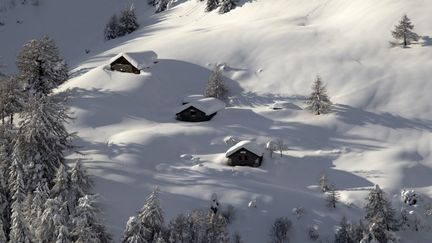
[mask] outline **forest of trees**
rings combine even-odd
[[[68,69],[66,63],[60,56],[54,41],[46,36],[40,39],[32,40],[25,44],[17,59],[18,74],[1,81],[0,90],[0,106],[2,113],[2,121],[0,128],[0,242],[26,243],[33,242],[54,242],[58,243],[79,242],[111,242],[111,238],[99,220],[99,209],[95,206],[96,197],[91,194],[92,183],[80,161],[76,161],[74,165],[70,167],[71,162],[65,158],[65,153],[75,151],[72,142],[76,135],[67,131],[65,124],[70,120],[69,109],[67,105],[67,92],[55,94],[51,91],[68,79]],[[19,122],[14,121],[15,114],[19,116]]]

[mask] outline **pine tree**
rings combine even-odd
[[[105,40],[109,40],[117,38],[119,35],[119,22],[116,14],[113,14],[110,19],[105,28],[104,33]]]
[[[5,124],[5,118],[7,117],[11,118],[9,120],[10,124],[13,124],[13,120],[14,114],[18,112],[22,109],[23,105],[23,96],[20,87],[16,78],[9,78],[4,80],[0,84],[0,113],[2,124]]]
[[[0,242],[7,242],[6,232],[5,229],[5,225],[3,224],[3,220],[4,219],[0,218]]]
[[[126,226],[121,242],[124,243],[148,243],[148,241],[144,237],[148,234],[140,221],[137,217],[130,217],[126,225]]]
[[[151,241],[157,233],[161,231],[164,223],[163,211],[160,205],[159,196],[159,191],[156,187],[147,199],[144,205],[140,211],[138,217],[142,224],[149,232],[148,236],[146,236],[147,241]]]
[[[166,243],[166,242],[162,236],[162,234],[161,233],[157,234],[157,237],[154,237],[156,238],[152,241],[155,243]]]
[[[320,188],[322,192],[326,192],[328,191],[330,186],[329,185],[329,180],[327,175],[324,170],[321,174],[319,181]]]
[[[64,155],[64,151],[72,149],[71,140],[75,134],[69,134],[65,128],[65,124],[70,118],[68,114],[68,109],[65,104],[65,100],[57,96],[34,96],[27,105],[21,115],[20,127],[14,142],[13,156],[20,161],[21,164],[25,164],[26,172],[25,185],[28,186],[28,192],[32,192],[39,182],[43,182],[50,183],[60,165],[65,163]]]
[[[338,192],[336,190],[334,186],[332,185],[327,192],[327,199],[326,197],[327,206],[331,208],[336,208],[336,205],[339,201],[340,196]]]
[[[291,221],[289,220],[285,217],[281,217],[276,219],[271,228],[270,232],[271,242],[274,243],[282,243],[287,241],[288,239],[288,233],[292,225]]]
[[[48,94],[53,89],[68,79],[68,69],[65,61],[59,56],[59,52],[53,40],[48,37],[44,37],[41,39],[34,39],[25,44],[17,59],[17,66],[19,70],[19,74],[18,78],[22,81],[27,89],[31,90],[31,92],[36,93]]]
[[[57,172],[54,179],[53,180],[54,185],[51,190],[51,197],[57,197],[61,198],[61,200],[65,201],[69,201],[71,195],[70,195],[72,184],[71,186],[71,181],[69,173],[67,170],[67,165],[61,164],[60,165],[60,166],[57,170]]]
[[[227,98],[228,94],[228,89],[225,85],[224,83],[223,72],[223,65],[216,65],[214,69],[210,74],[207,87],[205,91],[205,96],[207,97],[211,97],[223,100]]]
[[[139,26],[138,22],[137,21],[137,17],[132,4],[129,8],[123,10],[120,14],[119,21],[118,36],[123,36],[127,34],[129,34],[136,30]]]
[[[45,203],[48,199],[49,197],[48,193],[49,191],[48,187],[46,183],[39,183],[34,192],[33,193],[30,208],[28,211],[27,218],[26,217],[27,222],[29,222],[32,235],[36,235],[37,230],[38,232],[38,227],[42,224],[41,219],[42,219],[42,215],[45,209]]]
[[[173,242],[180,243],[184,243],[188,242],[186,241],[188,230],[188,219],[185,215],[181,214],[180,213],[177,217],[172,220],[169,224],[170,238],[173,238]]]
[[[395,216],[395,212],[391,205],[391,202],[387,199],[385,194],[377,184],[374,189],[371,190],[367,198],[366,197],[367,202],[365,206],[366,215],[365,219],[371,223],[375,223],[384,227],[386,231],[394,230],[398,230],[398,224],[397,220]]]
[[[88,176],[87,173],[80,160],[77,160],[73,168],[72,169],[70,174],[71,186],[70,192],[71,202],[69,202],[73,205],[72,209],[76,206],[78,199],[84,196],[85,195],[90,194],[90,191],[92,187],[92,182]]]
[[[217,0],[207,0],[206,5],[206,11],[209,12],[210,12],[216,9],[219,5],[219,1]]]
[[[68,227],[63,225],[61,226],[60,226],[57,232],[58,233],[57,236],[55,243],[73,243],[73,242],[70,237],[68,228],[66,228]]]
[[[11,191],[12,185],[11,185],[15,178],[10,178],[10,171],[12,163],[12,158],[11,154],[12,148],[12,141],[15,134],[13,126],[9,124],[0,125],[0,216],[3,226],[4,232],[9,232],[11,219]]]
[[[403,46],[406,47],[411,44],[412,41],[418,41],[419,37],[414,31],[413,33],[414,26],[411,22],[407,15],[404,15],[401,19],[399,23],[395,26],[395,30],[392,31],[392,36],[397,40],[403,40]]]
[[[237,0],[222,0],[221,2],[221,6],[219,10],[219,13],[222,14],[226,13],[234,9],[237,5]]]
[[[351,238],[353,241],[354,242],[359,242],[363,239],[364,233],[366,230],[366,228],[361,219],[358,224],[351,224],[350,231]]]
[[[72,237],[75,243],[86,243],[90,242],[95,243],[107,243],[111,242],[111,236],[106,232],[105,228],[99,221],[99,215],[100,211],[95,207],[95,197],[90,195],[86,195],[79,199],[77,208],[75,210],[75,214],[72,221],[73,225]]]
[[[305,102],[307,105],[307,109],[311,110],[313,112],[317,115],[325,114],[329,112],[330,112],[332,104],[327,94],[327,91],[325,85],[324,85],[320,76],[317,76],[315,81],[312,86],[312,92]]]
[[[351,237],[350,230],[351,226],[348,222],[345,216],[344,216],[341,221],[339,225],[339,228],[335,236],[335,243],[357,243]],[[359,242],[358,240],[357,242]]]
[[[38,242],[55,242],[59,234],[60,227],[66,227],[67,221],[67,213],[64,205],[67,203],[61,199],[63,198],[58,197],[53,199],[49,199],[45,202],[44,207],[45,208],[42,215],[39,226],[37,226],[36,235]]]
[[[23,176],[23,170],[21,165],[16,158],[14,158],[11,165],[10,172],[10,178],[14,178],[11,184],[11,190],[13,194],[12,199],[12,204],[11,208],[12,210],[10,235],[10,242],[19,243],[30,243],[31,241],[27,223],[24,216],[22,204],[23,204],[25,196]]]

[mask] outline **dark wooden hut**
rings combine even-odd
[[[226,158],[228,159],[227,164],[231,166],[246,166],[257,167],[261,166],[263,159],[264,152],[255,144],[249,141],[241,141],[234,146],[229,149],[226,153]]]
[[[142,71],[149,68],[157,62],[157,54],[152,51],[148,51],[144,52],[131,52],[121,53],[114,57],[110,61],[110,70],[115,71],[130,73],[138,74]]]
[[[181,121],[192,122],[199,122],[208,121],[212,119],[217,113],[219,111],[225,108],[225,104],[221,101],[217,99],[213,98],[206,98],[198,100],[186,104],[177,109],[176,114],[176,119]]]

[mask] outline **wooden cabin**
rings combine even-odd
[[[139,74],[152,66],[157,63],[157,54],[152,51],[148,51],[144,52],[129,52],[121,53],[114,57],[110,61],[110,71],[116,71],[137,74]]]
[[[246,166],[257,167],[261,166],[263,159],[264,152],[259,146],[249,141],[241,141],[229,149],[226,153],[226,158],[228,159],[227,164],[231,166]]]
[[[214,98],[204,98],[187,103],[180,107],[176,111],[176,119],[181,121],[190,122],[202,122],[211,120],[219,111],[225,108],[224,102]]]

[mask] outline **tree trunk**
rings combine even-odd
[[[10,117],[10,124],[13,125],[13,120],[14,114],[11,114]]]
[[[404,35],[404,47],[407,47],[408,42],[407,44],[407,37],[405,33]]]

